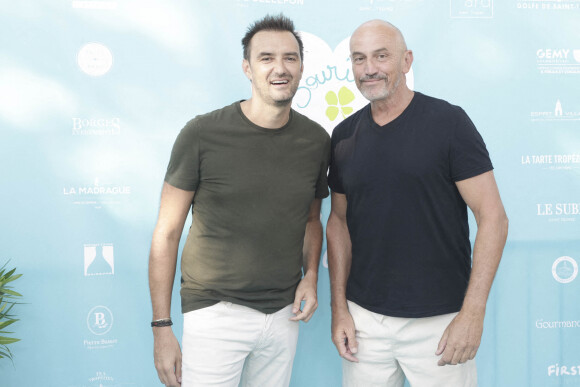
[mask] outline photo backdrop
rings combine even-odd
[[[152,355],[151,312],[147,279],[148,250],[157,214],[162,181],[173,141],[184,124],[193,117],[250,96],[250,84],[241,71],[241,39],[248,25],[267,14],[283,13],[294,20],[305,41],[305,72],[293,106],[331,131],[337,123],[367,103],[355,88],[348,55],[348,40],[355,27],[373,18],[387,19],[401,29],[415,58],[408,82],[411,88],[464,107],[484,138],[495,166],[495,174],[510,221],[510,235],[488,304],[482,343],[477,357],[480,387],[549,386],[580,386],[580,320],[578,264],[580,252],[580,0],[218,0],[40,0],[0,1],[0,132],[1,204],[0,265],[6,261],[24,276],[13,283],[26,302],[14,309],[21,321],[13,325],[14,336],[23,340],[10,346],[15,361],[0,360],[0,386],[60,387],[159,386]],[[330,340],[330,297],[325,242],[319,276],[319,308],[311,322],[302,325],[291,386],[295,387],[341,386],[340,360]],[[177,275],[172,310],[177,337],[182,334]],[[323,201],[322,220],[325,225],[331,202]],[[477,227],[471,218],[472,239]]]

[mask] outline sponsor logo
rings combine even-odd
[[[110,376],[107,375],[106,372],[102,371],[97,371],[96,374],[97,375],[88,379],[88,380],[90,383],[101,382],[114,382],[114,378]]]
[[[565,108],[566,106],[563,107],[561,100],[557,99],[552,109],[544,111],[534,111],[530,113],[530,119],[532,122],[545,121],[580,121],[580,111],[571,111]]]
[[[536,203],[536,215],[544,217],[550,222],[576,222],[576,217],[580,216],[580,203]]]
[[[416,4],[423,3],[424,0],[362,0],[358,11],[386,12],[392,12],[399,6],[405,6],[409,4],[416,3]]]
[[[562,48],[541,48],[536,51],[536,58],[538,71],[542,74],[580,74],[580,49]]]
[[[100,350],[105,349],[112,348],[118,344],[118,339],[100,339],[94,340],[85,339],[83,342],[84,347],[89,350]]]
[[[97,77],[106,74],[111,68],[113,64],[113,57],[111,51],[104,45],[100,43],[87,43],[78,51],[77,60],[78,65],[83,72],[91,76]]]
[[[333,51],[325,41],[315,35],[305,32],[300,32],[304,43],[304,48],[306,53],[305,58],[304,72],[296,94],[293,100],[293,108],[319,123],[330,133],[338,123],[367,104],[368,102],[360,93],[356,86],[351,67],[349,44],[350,36],[339,43]],[[412,68],[406,77],[408,87],[413,88],[413,73]]]
[[[107,307],[103,306],[96,306],[90,310],[87,316],[87,325],[89,330],[95,335],[103,335],[107,333],[111,330],[113,323],[113,314]]]
[[[580,168],[580,154],[547,154],[543,155],[521,155],[521,165],[528,166],[536,166],[541,168],[551,170],[571,170]]]
[[[79,384],[75,384],[74,387],[118,387],[137,386],[137,383],[119,380],[119,378],[111,376],[110,374],[104,371],[96,371],[93,376],[88,377],[84,381]],[[142,384],[138,384],[140,386]]]
[[[129,382],[120,380],[119,377],[112,377],[108,372],[102,371],[96,371],[93,375],[88,377],[78,384],[74,384],[74,386],[69,387],[118,387],[137,386],[137,385],[141,386],[141,384],[137,384],[134,382]]]
[[[116,10],[118,5],[116,1],[92,0],[73,0],[71,4],[72,8],[79,9],[85,9],[106,10]]]
[[[555,321],[545,321],[542,319],[538,319],[535,324],[536,328],[541,329],[550,329],[571,328],[580,328],[580,320]]]
[[[102,336],[107,334],[111,331],[114,321],[112,312],[106,307],[101,305],[93,307],[88,313],[86,321],[89,331],[96,336]],[[87,339],[83,340],[83,346],[87,349],[92,350],[96,350],[112,348],[118,344],[118,339],[114,338],[98,338],[96,339]]]
[[[102,208],[103,205],[112,205],[121,203],[120,198],[131,196],[131,187],[126,185],[118,185],[110,183],[102,183],[99,178],[95,178],[92,184],[69,186],[63,187],[63,195],[71,199],[73,204],[82,205],[90,205],[96,208]]]
[[[560,366],[557,362],[556,364],[548,366],[547,370],[548,376],[557,376],[555,377],[564,376],[580,376],[580,365],[576,365]]]
[[[120,118],[116,117],[112,118],[86,118],[72,117],[72,135],[85,136],[103,136],[120,135],[121,128],[120,123]]]
[[[107,243],[102,244],[84,244],[84,276],[91,276],[114,275],[114,248],[113,244]]]
[[[562,256],[555,260],[552,266],[552,274],[555,280],[561,283],[569,283],[573,281],[578,275],[578,266],[576,261],[572,258],[568,256]]]
[[[450,0],[450,18],[493,18],[493,0]]]
[[[556,10],[554,11],[563,10],[580,10],[580,0],[529,0],[525,1],[517,1],[516,5],[517,9],[528,10],[542,10],[547,11]]]

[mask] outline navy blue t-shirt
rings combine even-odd
[[[410,104],[394,121],[380,127],[372,120],[370,104],[349,117],[336,127],[332,135],[332,152],[329,176],[329,185],[333,192],[347,195],[347,222],[352,244],[352,263],[347,285],[347,299],[373,312],[396,317],[426,317],[456,312],[461,308],[471,269],[471,249],[466,205],[459,193],[455,182],[479,175],[493,169],[484,141],[462,108],[416,92]]]

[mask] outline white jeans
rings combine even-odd
[[[223,387],[251,386],[262,387],[281,387],[289,385],[298,336],[299,323],[288,319],[293,316],[292,304],[273,314],[265,314],[251,308],[222,301],[215,305],[190,312],[184,314],[184,322],[182,346],[182,387],[218,386]]]
[[[440,357],[435,355],[438,344],[445,329],[457,313],[423,318],[404,318],[390,317],[371,312],[349,301],[348,305],[355,324],[358,349],[356,356],[360,363],[353,363],[343,359],[343,387],[403,387],[405,376],[412,387],[477,387],[477,376],[475,360],[471,360],[463,364],[440,366],[436,365]]]

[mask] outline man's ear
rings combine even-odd
[[[403,68],[403,73],[405,73],[405,74],[409,72],[413,61],[413,54],[412,50],[406,50],[403,56],[404,65]]]
[[[252,73],[250,65],[248,60],[244,59],[243,58],[242,65],[242,69],[247,78],[251,81],[252,81]]]

